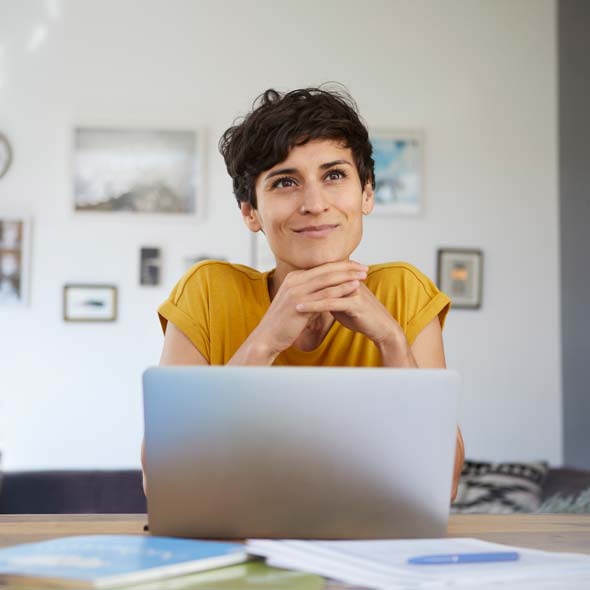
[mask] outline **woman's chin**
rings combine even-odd
[[[341,253],[333,253],[329,254],[325,253],[316,253],[305,256],[299,256],[294,262],[294,267],[304,270],[313,268],[330,263],[349,259],[349,255]]]

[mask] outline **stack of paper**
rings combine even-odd
[[[483,588],[509,584],[509,588],[526,589],[554,588],[567,589],[590,588],[590,556],[549,552],[512,547],[466,538],[455,539],[348,541],[248,540],[247,547],[249,553],[266,558],[269,565],[300,570],[313,573],[363,587],[385,590],[417,590],[435,588]],[[412,565],[407,561],[418,556],[485,554],[508,551],[516,551],[519,557],[514,561],[506,561],[471,563],[452,563],[441,565]]]

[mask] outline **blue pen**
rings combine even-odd
[[[483,563],[509,561],[515,561],[519,559],[519,554],[516,552],[493,552],[489,553],[475,553],[453,554],[429,555],[419,556],[408,559],[408,564],[419,565],[440,565],[470,563]]]

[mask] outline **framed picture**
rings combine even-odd
[[[269,245],[265,235],[260,231],[252,234],[251,239],[251,249],[252,267],[260,271],[267,271],[272,269],[275,267],[276,263],[274,255]]]
[[[439,249],[437,255],[437,281],[439,288],[451,298],[453,308],[460,309],[477,309],[481,307],[482,299],[483,275],[483,253],[479,250],[451,248],[447,249]]]
[[[424,134],[419,131],[382,131],[376,130],[370,132],[370,139],[373,149],[373,158],[375,162],[375,206],[373,214],[410,215],[417,215],[421,213],[423,206],[423,188]]]
[[[86,284],[68,284],[64,286],[63,297],[63,316],[65,321],[72,322],[111,322],[116,320],[117,312],[117,288],[112,285]]]
[[[161,252],[160,248],[152,247],[142,247],[140,250],[140,285],[145,286],[156,286],[160,284],[161,278],[161,267],[162,263],[161,256]]]
[[[26,305],[28,301],[28,292],[30,249],[30,221],[26,218],[9,215],[0,215],[0,306],[9,305]]]
[[[202,202],[202,159],[201,136],[195,131],[153,130],[139,129],[79,127],[74,130],[74,208],[76,212],[87,213],[91,212],[147,214],[178,214],[182,215],[201,214]]]

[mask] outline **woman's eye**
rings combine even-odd
[[[330,170],[326,176],[327,180],[338,180],[343,178],[347,175],[342,171],[340,170]]]
[[[272,188],[289,188],[294,187],[295,183],[293,179],[289,177],[283,177],[278,179],[272,184]]]

